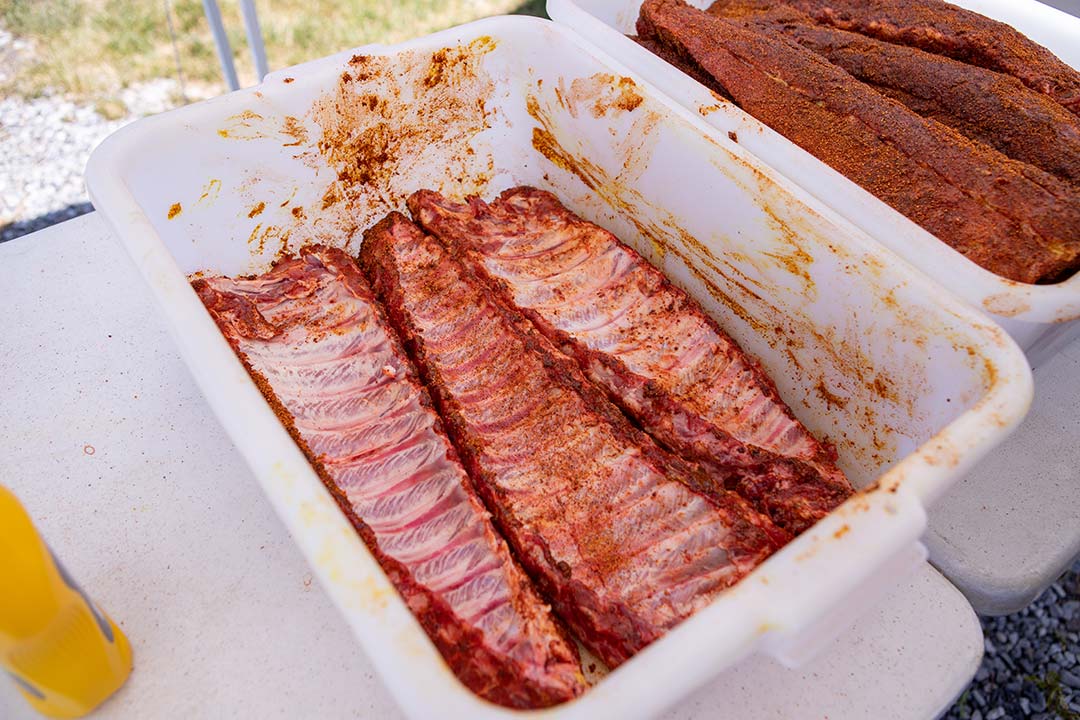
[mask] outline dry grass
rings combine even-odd
[[[188,87],[196,96],[221,91],[221,71],[200,0],[0,0],[0,22],[8,31],[33,43],[32,57],[20,66],[14,77],[0,85],[0,94],[37,95],[49,89],[107,105],[116,102],[116,92],[132,84],[162,77],[177,78],[178,72],[165,9],[171,14],[181,72]],[[271,69],[279,68],[366,43],[399,41],[486,16],[514,12],[542,15],[543,0],[256,0]],[[254,83],[254,73],[236,0],[219,0],[242,84]]]

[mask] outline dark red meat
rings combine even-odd
[[[692,490],[694,469],[664,452],[633,426],[583,377],[575,363],[558,352],[519,315],[508,310],[434,238],[426,235],[399,213],[392,214],[366,233],[359,260],[430,389],[455,443],[480,492],[520,560],[581,641],[613,668],[700,608],[762,562],[786,537],[733,493],[712,501]]]
[[[514,707],[543,707],[571,699],[585,690],[576,651],[496,533],[405,354],[385,322],[354,262],[344,252],[315,246],[277,264],[271,271],[254,279],[236,280],[222,277],[196,280],[193,284],[212,316],[311,460],[341,506],[454,672],[469,688],[491,701]]]

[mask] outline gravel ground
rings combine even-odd
[[[0,98],[0,243],[91,211],[83,180],[83,172],[91,151],[108,135],[133,120],[172,108],[176,92],[175,81],[163,79],[123,90],[119,97],[130,113],[120,120],[107,120],[92,107],[74,103],[64,98],[44,96],[29,101],[14,97]]]
[[[91,211],[81,176],[91,150],[111,132],[139,117],[169,109],[177,92],[173,81],[163,80],[127,90],[120,97],[131,113],[124,119],[108,121],[89,106],[80,106],[63,98],[47,96],[28,101],[15,98],[0,99],[0,243]],[[1011,616],[983,619],[986,655],[974,681],[945,717],[951,720],[1000,720],[1004,718],[1080,720],[1080,563],[1028,608]],[[0,30],[0,60],[20,50],[10,36]]]
[[[101,116],[93,107],[74,103],[64,98],[48,95],[30,100],[14,97],[0,98],[0,243],[87,212],[91,210],[82,177],[90,152],[107,136],[120,127],[140,117],[166,110],[173,106],[177,92],[176,82],[167,78],[122,90],[117,97],[129,111],[125,118],[110,121]],[[0,81],[32,51],[26,44],[0,28]]]
[[[63,99],[42,97],[28,102],[17,98],[0,99],[0,242],[90,211],[82,176],[90,151],[111,132],[123,125],[124,121],[106,121],[91,108],[77,106]]]
[[[1028,607],[1014,615],[982,619],[985,647],[984,659],[972,683],[945,717],[949,720],[999,720],[1005,718],[1032,718],[1038,720],[1080,720],[1080,578],[1080,562]]]

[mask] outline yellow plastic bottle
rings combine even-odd
[[[125,635],[83,592],[47,547],[16,497],[0,485],[0,666],[8,672],[30,704],[40,713],[57,718],[75,718],[89,713],[123,685],[132,668],[131,647]]]

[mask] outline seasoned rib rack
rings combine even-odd
[[[578,638],[611,667],[618,665],[744,576],[779,546],[787,537],[733,493],[711,500],[691,488],[699,482],[692,467],[661,450],[623,417],[584,376],[522,317],[510,311],[436,239],[425,234],[401,214],[393,213],[366,233],[359,261],[428,385],[478,489],[519,558]]]
[[[1074,113],[1080,115],[1080,73],[1063,62],[1047,49],[1008,25],[941,0],[920,0],[914,3],[903,0],[791,0],[790,4],[811,15],[818,21],[894,43],[912,46],[1016,77],[1032,89],[1047,95]]]
[[[312,246],[257,278],[237,280],[221,277],[195,280],[193,285],[224,334],[318,470],[323,479],[454,672],[471,689],[491,701],[515,707],[541,707],[572,699],[585,689],[575,648],[541,601],[492,524],[396,338],[388,327],[355,263],[343,251]]]
[[[859,80],[924,117],[936,120],[975,140],[990,145],[1011,158],[1033,165],[1080,187],[1080,119],[1045,94],[1029,89],[1014,77],[939,55],[819,24],[795,8],[769,0],[717,0],[707,11],[717,16],[751,21],[753,29],[788,37],[840,67]]]
[[[818,442],[795,418],[761,368],[686,295],[643,258],[605,230],[574,215],[548,192],[523,187],[506,191],[491,205],[475,198],[464,204],[452,202],[429,190],[411,195],[408,206],[425,229],[439,237],[504,300],[520,311],[559,348],[577,359],[583,371],[660,443],[709,469],[724,486],[735,489],[784,528],[796,534],[823,517],[851,494],[851,486],[836,466],[832,449]]]

